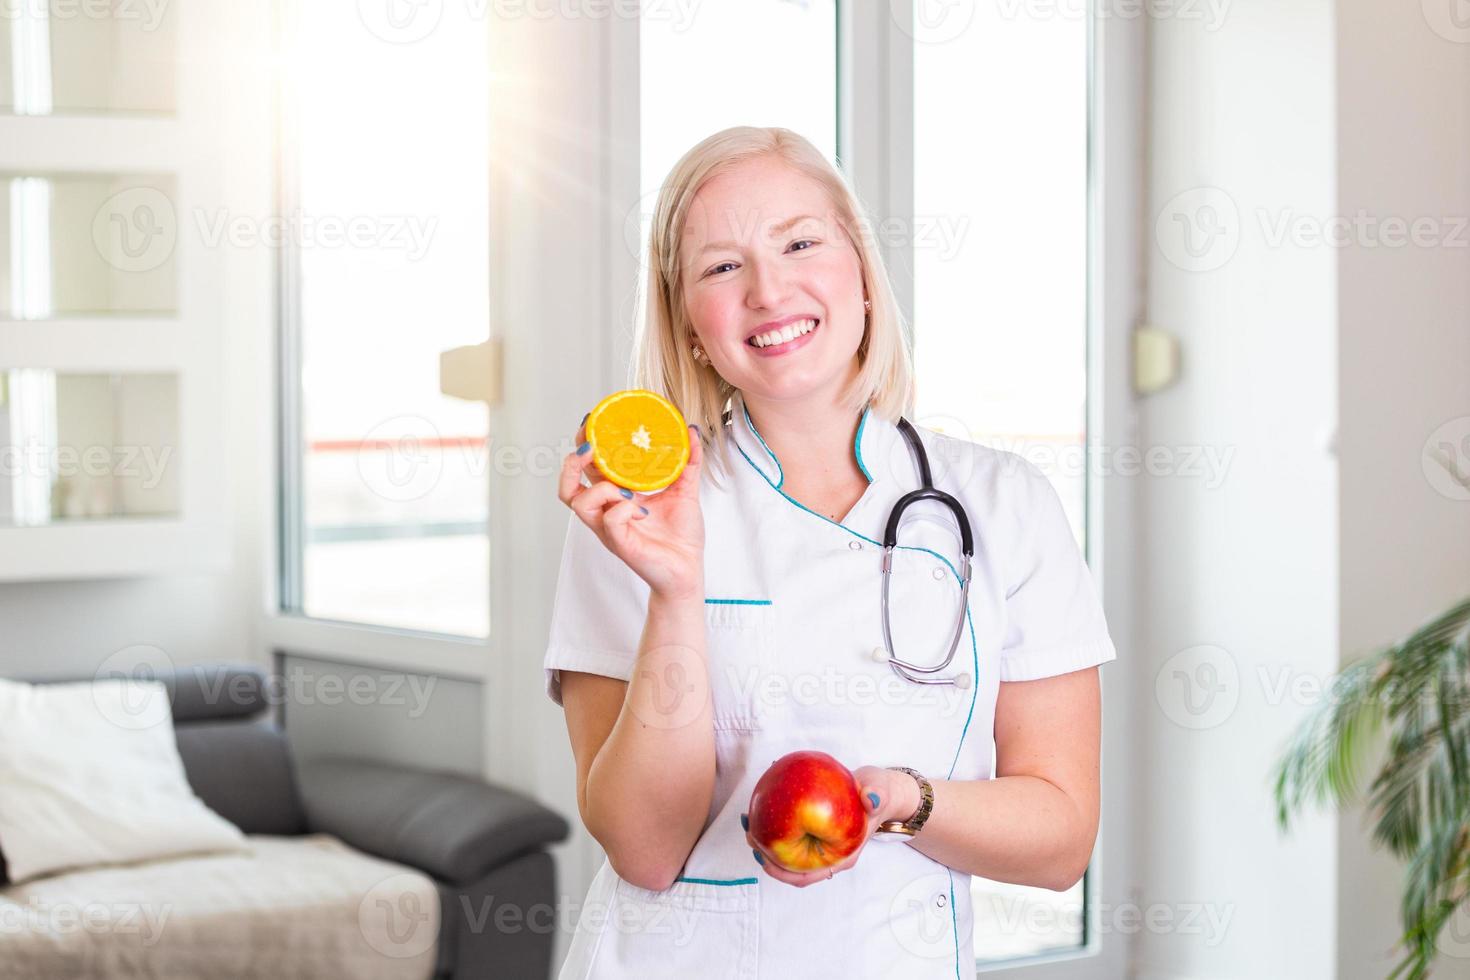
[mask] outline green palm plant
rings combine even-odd
[[[1403,958],[1389,975],[1390,980],[1425,978],[1435,957],[1437,937],[1452,915],[1470,896],[1470,602],[1468,598],[1394,645],[1352,663],[1336,676],[1325,697],[1299,725],[1276,765],[1274,791],[1279,827],[1289,831],[1291,816],[1309,804],[1344,807],[1360,803],[1359,786],[1366,756],[1387,728],[1387,753],[1367,791],[1366,806],[1374,822],[1371,839],[1405,863],[1401,909]]]

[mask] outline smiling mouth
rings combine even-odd
[[[808,319],[794,322],[784,327],[755,335],[747,340],[747,344],[758,349],[782,345],[788,343],[816,330],[820,324],[818,317]]]

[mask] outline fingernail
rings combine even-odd
[[[590,412],[584,415],[583,418],[579,424],[584,424],[590,416]]]
[[[761,853],[757,850],[753,849],[752,852],[758,864],[764,866],[764,859]]]
[[[749,827],[748,815],[743,813],[740,816],[741,828],[748,831]]]
[[[619,492],[626,499],[632,499],[633,495],[633,492],[625,488],[621,488]]]
[[[649,510],[644,506],[640,505],[639,508],[640,512],[645,516],[649,514]]]
[[[880,805],[880,799],[878,794],[874,792],[869,792],[867,795],[870,802],[875,809]]]
[[[695,431],[696,435],[698,435],[702,433],[701,427],[697,424],[691,424],[691,428]]]
[[[590,448],[590,442],[584,442],[576,451],[578,455],[585,454]]]

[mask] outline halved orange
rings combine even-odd
[[[638,492],[650,492],[664,489],[676,480],[690,458],[689,432],[684,418],[678,408],[662,396],[648,390],[634,389],[615,393],[603,399],[590,413],[585,423],[585,437],[590,444],[593,463],[608,480],[619,486]]]

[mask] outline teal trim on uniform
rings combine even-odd
[[[862,458],[861,445],[862,434],[871,411],[871,407],[865,407],[854,440],[854,452],[857,464],[869,484],[875,481],[866,467]],[[780,478],[774,486],[779,490],[784,484],[784,469],[780,464],[779,460],[760,434],[752,421],[747,408],[742,404],[743,409],[747,423],[760,443],[777,467]]]
[[[965,612],[972,649],[972,697],[964,726],[946,779],[952,778],[971,722],[980,687],[978,669],[978,651],[972,617],[968,605]],[[797,508],[860,539],[880,548],[881,543],[823,515],[811,510],[792,498],[769,480],[739,445],[735,446],[751,467],[784,499]],[[923,552],[933,556],[945,564],[958,583],[959,579],[958,571],[946,557],[929,549],[915,546],[897,545],[896,549]]]
[[[964,611],[972,648],[972,696],[966,719],[946,779],[952,779],[972,720],[980,686],[978,671],[978,651],[972,617],[968,605]],[[787,501],[799,509],[841,529],[862,540],[881,548],[881,543],[807,508],[780,489],[780,485],[773,484],[737,443],[736,447],[749,465],[775,490]],[[955,980],[962,980],[959,958],[960,945],[958,937],[958,924],[954,901],[953,869],[946,868],[950,881],[949,903],[955,948]],[[896,545],[897,549],[923,552],[934,556],[944,563],[958,582],[959,578],[958,571],[946,557],[930,549],[912,546]],[[973,969],[972,963],[968,969]]]
[[[772,605],[772,600],[766,599],[746,599],[724,598],[712,598],[706,597],[704,600],[705,604],[720,605],[748,605],[767,606]]]
[[[871,408],[865,407],[854,441],[854,449],[857,465],[871,485],[873,478],[867,469],[862,458],[861,445],[862,436]]]
[[[949,900],[955,946],[955,958],[956,980],[961,980],[959,956],[960,947],[958,936],[957,914],[955,910],[953,870],[947,867],[946,870],[949,876],[950,889]],[[973,963],[971,969],[973,970]]]
[[[736,886],[758,884],[758,879],[753,877],[728,880],[720,880],[680,876],[674,881],[721,886]]]
[[[742,403],[742,408],[748,425],[760,443],[777,467],[781,479],[774,486],[779,490],[784,484],[784,471],[779,460],[760,435],[749,415],[748,408]]]

